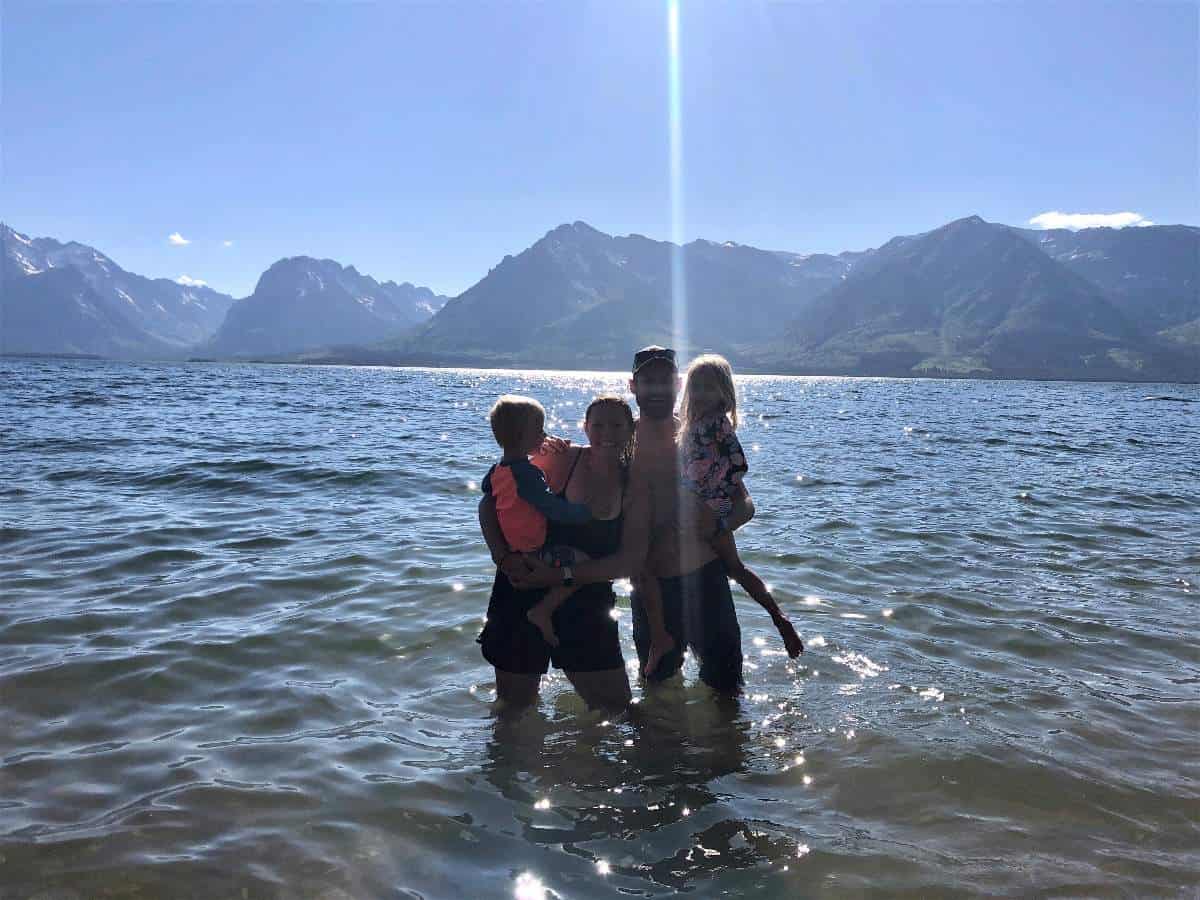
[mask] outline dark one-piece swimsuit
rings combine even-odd
[[[478,638],[484,658],[499,670],[517,674],[545,674],[551,661],[555,667],[570,672],[604,671],[624,667],[617,623],[611,614],[616,602],[610,582],[582,586],[555,612],[552,622],[560,645],[552,648],[544,639],[539,629],[527,620],[526,613],[545,596],[545,589],[517,591],[502,570],[497,569],[487,612],[486,624]],[[593,559],[614,554],[620,547],[623,511],[611,520],[592,519],[581,524],[548,523],[547,545],[562,544],[581,550]],[[576,467],[585,452],[582,448],[576,455],[559,496],[565,496]],[[622,507],[628,471],[622,468]]]

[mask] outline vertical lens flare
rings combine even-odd
[[[688,341],[686,288],[683,252],[684,226],[682,141],[682,121],[679,4],[678,0],[668,0],[668,90],[669,112],[669,183],[671,206],[671,240],[672,244],[671,281],[673,331],[673,345],[680,354],[687,354]]]
[[[668,0],[667,13],[668,51],[669,153],[669,185],[671,205],[671,284],[673,333],[672,343],[681,361],[690,353],[688,336],[687,303],[684,252],[683,156],[679,0]],[[679,493],[679,510],[686,510],[685,497],[687,490],[682,480],[677,479],[677,489]],[[698,561],[682,557],[679,561],[680,571],[693,571]],[[689,553],[683,549],[688,543],[680,542],[681,555]]]

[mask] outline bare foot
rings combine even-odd
[[[776,621],[775,624],[782,638],[783,638],[788,655],[792,658],[798,657],[803,651],[803,645],[801,640],[788,619],[782,617]]]
[[[547,643],[555,648],[560,644],[554,630],[552,620],[553,611],[545,608],[541,602],[527,612],[527,619],[539,629]]]
[[[662,659],[675,648],[676,643],[673,637],[667,632],[660,636],[652,637],[643,674],[649,678],[656,670]]]

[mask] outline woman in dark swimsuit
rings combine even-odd
[[[560,645],[552,648],[526,614],[544,596],[544,590],[516,591],[508,576],[522,570],[524,562],[520,554],[510,553],[500,530],[491,497],[480,503],[480,524],[497,568],[484,629],[478,639],[484,656],[495,668],[498,698],[511,706],[526,706],[536,701],[540,679],[551,663],[563,671],[590,708],[624,709],[632,696],[620,645],[617,624],[611,614],[616,602],[610,582],[581,587],[554,615],[553,622]],[[593,519],[578,526],[550,522],[547,544],[573,546],[595,559],[615,553],[620,545],[633,426],[632,411],[625,401],[617,397],[598,397],[587,407],[584,425],[590,446],[568,448],[565,452],[534,459],[544,469],[551,488],[573,502],[585,503],[592,509]]]

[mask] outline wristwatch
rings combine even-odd
[[[573,587],[575,582],[573,570],[571,566],[564,565],[561,568],[563,575],[562,585],[568,587]]]

